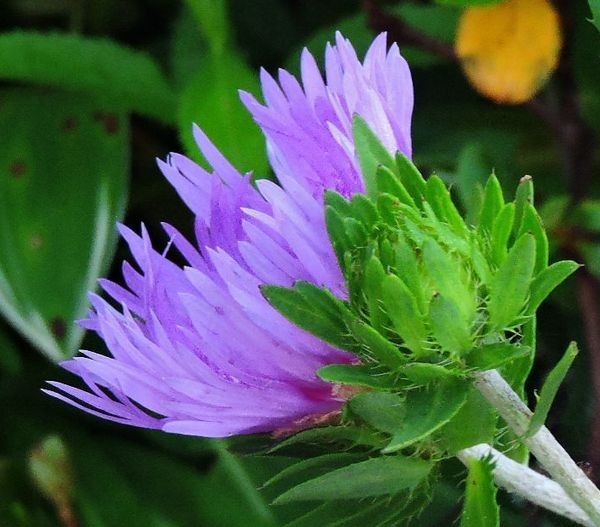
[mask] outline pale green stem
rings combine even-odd
[[[595,527],[600,527],[600,492],[544,425],[531,437],[525,436],[533,413],[495,369],[475,374],[474,384],[491,405],[496,408],[500,415],[508,425],[530,450],[540,464],[582,510],[586,512]]]
[[[479,459],[490,456],[494,464],[493,474],[496,484],[507,491],[518,495],[537,505],[586,527],[595,527],[595,523],[588,516],[567,494],[559,484],[545,476],[507,457],[487,444],[480,444],[459,451],[457,456],[467,467],[472,459]]]

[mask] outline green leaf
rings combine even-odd
[[[346,404],[351,412],[355,414],[368,424],[377,430],[391,434],[398,430],[403,424],[406,413],[406,402],[404,398],[396,394],[381,392],[365,392],[354,397]]]
[[[502,188],[496,176],[492,174],[485,185],[482,208],[478,218],[480,218],[478,228],[481,233],[485,231],[491,233],[496,218],[504,205],[504,200]]]
[[[424,242],[422,248],[422,259],[424,266],[432,281],[436,292],[452,302],[458,307],[463,324],[471,324],[475,311],[475,296],[465,275],[463,265],[431,238],[427,238]]]
[[[425,388],[408,391],[406,398],[406,415],[402,426],[393,435],[389,443],[381,452],[385,453],[391,453],[411,445],[418,441],[427,437],[449,422],[465,403],[471,385],[458,378],[457,380],[445,380]]]
[[[436,381],[444,380],[452,377],[461,376],[460,372],[456,372],[456,371],[439,364],[422,362],[411,362],[400,368],[399,372],[405,376],[408,380],[420,385],[426,385]]]
[[[411,160],[401,152],[397,151],[395,158],[395,168],[399,176],[402,183],[416,203],[420,204],[425,193],[426,187],[426,182],[420,172]]]
[[[532,417],[525,435],[527,437],[533,436],[541,427],[545,422],[551,406],[566,375],[574,360],[578,353],[577,343],[571,342],[562,358],[550,372],[547,377],[543,385]]]
[[[193,123],[197,123],[203,131],[237,169],[244,172],[253,170],[255,175],[261,176],[267,173],[268,165],[263,137],[259,129],[239,98],[237,89],[241,89],[254,93],[259,92],[259,82],[256,74],[234,49],[222,55],[210,55],[202,62],[202,66],[181,93],[178,114],[179,131],[188,156],[207,167],[207,164],[200,152],[193,136]]]
[[[187,4],[194,15],[205,38],[211,48],[213,53],[220,55],[224,54],[229,32],[229,23],[227,13],[227,3],[223,0],[186,0]]]
[[[144,53],[132,50],[108,40],[69,34],[15,31],[0,34],[0,78],[12,81],[32,83],[42,86],[48,86],[84,93],[93,99],[98,106],[108,106],[116,110],[143,114],[168,124],[173,124],[175,95],[152,58]]]
[[[461,150],[456,167],[455,177],[457,193],[466,212],[466,222],[470,225],[477,225],[479,222],[479,216],[483,202],[483,190],[486,182],[484,176],[488,173],[486,170],[489,165],[484,158],[484,152],[482,146],[476,143],[472,143],[467,145]]]
[[[365,365],[333,364],[319,368],[316,373],[318,377],[325,381],[338,384],[344,384],[362,386],[377,389],[389,389],[393,387],[394,383],[394,379],[388,372]]]
[[[421,282],[421,274],[417,257],[416,252],[399,230],[398,239],[394,242],[395,258],[395,268],[396,274],[401,274],[403,282],[405,283],[415,298],[419,312],[426,313],[426,301]]]
[[[500,342],[493,344],[481,345],[474,348],[466,357],[467,365],[472,368],[482,371],[498,368],[512,362],[516,359],[524,357],[531,353],[531,348],[527,346],[505,342]]]
[[[452,300],[446,298],[440,294],[435,294],[430,304],[429,317],[433,334],[435,338],[445,352],[449,352],[452,356],[460,356],[467,352],[471,349],[473,342],[470,326],[465,320],[457,306]]]
[[[536,242],[532,234],[524,234],[519,238],[511,249],[506,259],[497,271],[490,288],[490,297],[488,305],[491,326],[501,330],[514,325],[518,317],[522,314],[531,285],[536,255]]]
[[[494,465],[490,458],[468,460],[468,474],[466,482],[466,495],[461,517],[460,527],[499,527],[500,523],[500,516],[499,509],[496,499],[497,488],[495,487],[493,475]]]
[[[534,206],[530,203],[526,203],[524,207],[521,223],[521,227],[518,236],[528,232],[532,234],[536,241],[536,261],[534,269],[535,275],[548,267],[548,256],[549,250],[548,243],[548,239],[540,218]]]
[[[600,0],[589,0],[589,5],[592,15],[591,21],[600,32]]]
[[[387,495],[394,495],[403,490],[412,490],[427,478],[432,468],[431,462],[416,458],[408,458],[400,456],[385,456],[371,459],[334,470],[323,475],[302,483],[290,489],[277,498],[273,503],[280,504],[295,501],[312,501],[346,499],[359,499]]]
[[[416,208],[415,201],[401,181],[399,177],[389,168],[385,166],[379,166],[376,172],[376,185],[379,193],[386,193],[412,208]],[[378,199],[382,199],[380,195]]]
[[[496,430],[497,415],[495,410],[477,390],[471,390],[468,395],[466,402],[461,408],[442,430],[440,434],[444,446],[451,455],[463,449],[477,444],[484,443],[492,444]]]
[[[386,326],[389,325],[389,319],[381,303],[383,285],[386,275],[386,273],[379,259],[374,256],[369,259],[364,270],[364,284],[361,292],[366,296],[367,301],[369,321],[371,326],[379,332],[384,331]]]
[[[504,261],[508,253],[508,246],[513,226],[515,211],[515,207],[514,203],[506,203],[501,209],[494,220],[492,226],[491,235],[492,259],[498,268]]]
[[[127,192],[129,128],[126,116],[98,104],[85,95],[21,90],[4,92],[0,128],[11,131],[3,139],[0,149],[1,172],[7,176],[0,180],[0,311],[10,323],[51,360],[60,361],[76,352],[84,332],[73,322],[84,317],[88,310],[87,292],[96,288],[97,278],[105,273],[112,256],[116,241],[115,223],[122,218]]]
[[[399,336],[403,339],[405,345],[417,356],[423,355],[427,336],[427,330],[422,316],[419,311],[415,297],[400,278],[394,275],[388,275],[385,279],[382,286],[382,298],[387,314]]]
[[[533,205],[534,201],[534,190],[532,176],[523,176],[521,179],[517,187],[515,201],[514,199],[515,207],[515,216],[513,233],[514,233],[516,239],[522,231],[523,216],[528,205]]]
[[[293,288],[289,288],[267,285],[261,287],[261,292],[268,302],[293,323],[329,343],[340,348],[351,350],[355,347],[355,341],[347,336],[347,331],[342,317],[343,303],[327,290],[319,288],[307,282],[300,281],[295,283]]]
[[[353,135],[356,154],[358,158],[368,195],[372,196],[376,196],[379,191],[377,187],[377,171],[379,166],[394,167],[394,159],[388,150],[381,142],[377,136],[370,128],[364,119],[356,113],[353,118]]]
[[[446,184],[437,175],[431,175],[428,179],[426,185],[425,197],[435,213],[438,219],[452,226],[457,233],[466,234],[467,230],[465,223],[453,202]]]
[[[581,266],[576,262],[568,260],[556,262],[546,268],[536,276],[531,285],[531,290],[527,310],[529,314],[534,314],[543,301],[548,297],[553,290]]]

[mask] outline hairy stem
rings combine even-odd
[[[530,437],[526,436],[532,413],[525,404],[495,369],[475,374],[475,385],[482,394],[498,411],[500,415],[509,426],[530,450],[537,460],[579,507],[584,510],[595,525],[600,527],[600,491],[578,466],[545,426],[541,427],[539,431]]]
[[[595,523],[590,518],[569,496],[559,484],[545,476],[507,457],[487,444],[480,444],[462,450],[456,455],[467,467],[470,460],[490,456],[494,464],[493,474],[497,485],[507,491],[518,495],[539,506],[587,527],[595,527]]]

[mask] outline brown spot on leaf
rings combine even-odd
[[[18,159],[11,164],[9,168],[9,172],[14,178],[18,178],[23,176],[27,171],[27,166],[24,160]]]
[[[118,116],[115,113],[98,111],[93,114],[94,120],[102,124],[107,134],[111,135],[117,132],[120,124]]]
[[[76,117],[72,116],[67,116],[63,121],[62,125],[62,129],[67,132],[74,131],[72,130],[76,129],[79,123]]]
[[[50,324],[51,330],[53,334],[58,340],[63,340],[66,336],[67,330],[66,321],[61,317],[56,317],[51,320]]]

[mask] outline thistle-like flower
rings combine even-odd
[[[52,381],[49,394],[97,416],[121,423],[177,433],[214,437],[276,430],[312,414],[322,414],[339,409],[344,401],[314,373],[325,364],[351,362],[355,357],[323,342],[289,322],[261,296],[261,284],[288,286],[301,279],[328,288],[337,296],[346,296],[344,279],[327,234],[324,211],[324,191],[332,189],[347,197],[365,190],[352,138],[352,116],[359,114],[391,153],[411,154],[410,130],[413,96],[409,69],[394,43],[388,51],[384,34],[376,38],[361,64],[350,43],[338,34],[335,45],[326,47],[324,80],[311,53],[303,51],[301,63],[301,83],[283,69],[277,81],[263,71],[261,75],[264,105],[246,92],[240,96],[266,136],[268,155],[279,184],[263,179],[252,185],[249,174],[239,174],[198,127],[194,132],[198,145],[213,171],[206,171],[182,155],[174,154],[158,165],[195,216],[195,242],[187,241],[172,225],[163,225],[171,241],[167,251],[155,250],[143,225],[140,236],[124,226],[120,228],[138,267],[123,263],[124,287],[105,280],[101,285],[112,301],[91,295],[92,310],[84,326],[98,333],[109,349],[110,357],[86,350],[62,366],[82,379],[87,390]],[[168,253],[176,249],[188,262],[183,269],[168,259]]]

